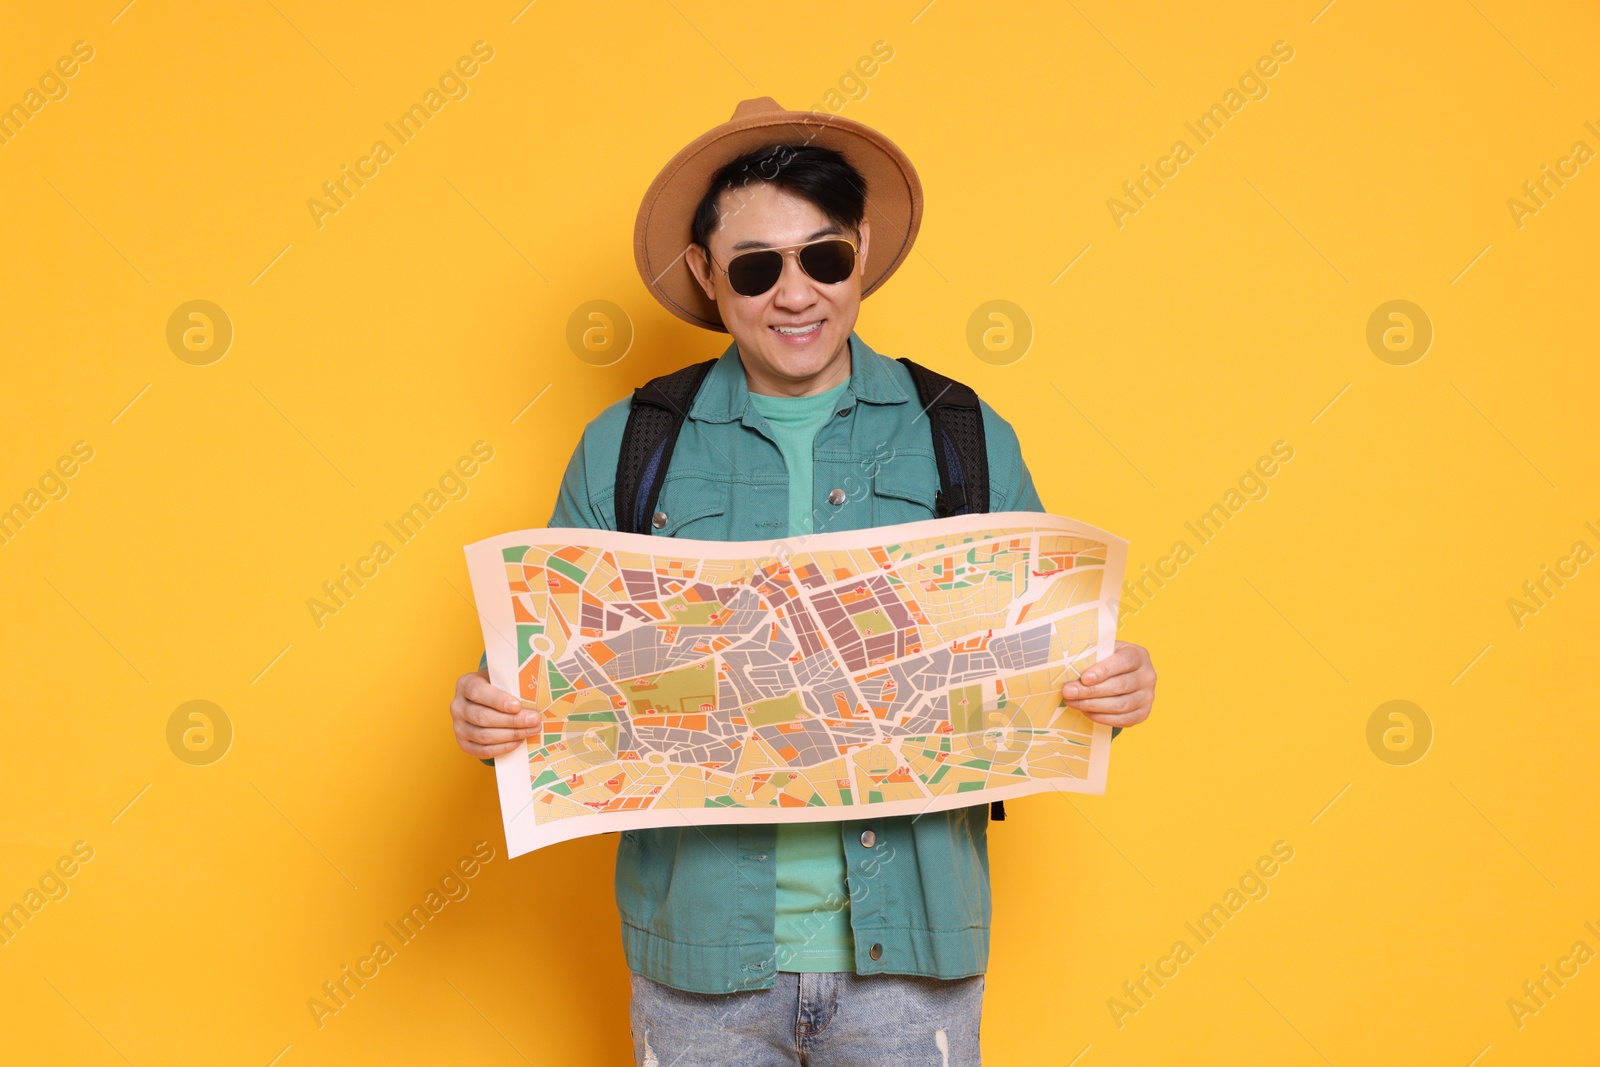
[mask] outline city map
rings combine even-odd
[[[942,810],[1046,791],[1104,792],[1111,731],[1063,704],[1060,687],[1112,651],[1127,542],[1076,521],[1031,512],[966,516],[779,542],[705,542],[577,529],[527,530],[480,541],[465,548],[493,683],[543,712],[541,735],[495,761],[510,856],[573,837],[624,829],[716,823],[842,820]]]

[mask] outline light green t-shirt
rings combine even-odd
[[[777,970],[794,972],[853,972],[856,968],[847,889],[847,865],[838,825],[831,822],[780,824],[777,835],[776,866],[777,893],[775,935]],[[795,398],[750,394],[750,402],[767,421],[789,473],[789,536],[811,534],[814,490],[813,452],[816,433],[835,413],[848,386],[848,381],[825,393]]]

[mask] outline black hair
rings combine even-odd
[[[813,145],[772,144],[753,150],[727,163],[714,174],[695,212],[692,223],[692,241],[709,251],[709,238],[720,222],[718,199],[723,192],[754,182],[768,182],[812,202],[833,224],[857,233],[865,214],[866,180],[838,151]]]

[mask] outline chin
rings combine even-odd
[[[786,350],[781,342],[764,348],[768,363],[789,377],[797,379],[809,377],[821,372],[831,361],[838,345],[829,338],[821,338],[826,343],[815,346],[814,350],[799,352]]]

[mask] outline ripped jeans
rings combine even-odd
[[[633,972],[630,1018],[637,1067],[979,1067],[979,1033],[984,975],[952,980],[903,975],[778,972],[772,989],[706,995],[674,989]]]

